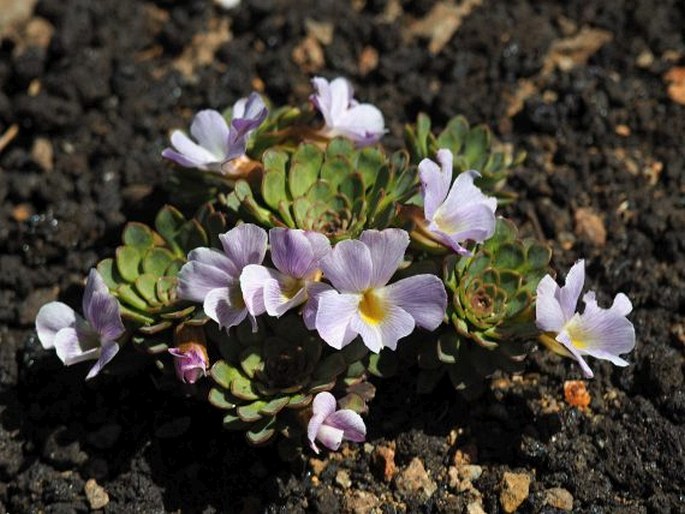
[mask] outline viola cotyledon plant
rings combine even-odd
[[[152,227],[131,221],[124,230],[121,247],[88,274],[81,315],[62,302],[43,305],[35,321],[39,340],[68,366],[89,360],[95,361],[85,378],[118,373],[115,364],[122,354],[153,361],[152,371],[187,394],[199,395],[221,411],[225,428],[244,432],[248,441],[258,446],[276,440],[286,456],[303,444],[318,453],[322,446],[335,452],[344,441],[363,442],[368,431],[363,418],[376,391],[370,380],[397,372],[414,373],[419,393],[429,393],[447,377],[456,389],[473,390],[495,371],[513,369],[539,340],[557,353],[576,360],[585,377],[593,377],[587,356],[622,366],[635,343],[630,300],[619,292],[610,308],[600,308],[592,291],[582,297],[584,309],[577,306],[585,280],[585,261],[575,263],[561,288],[551,275],[551,249],[545,242],[521,237],[513,223],[497,215],[498,205],[513,198],[502,190],[508,171],[523,159],[495,150],[487,127],[472,127],[460,116],[450,121],[442,132],[434,133],[426,114],[405,129],[406,147],[390,151],[380,143],[386,131],[383,115],[375,105],[357,102],[349,80],[315,77],[308,104],[277,107],[255,92],[223,112],[207,109],[196,113],[188,135],[176,129],[162,155],[170,163],[171,177],[184,175],[184,180],[170,180],[170,198],[183,198],[185,212],[169,205],[161,209]],[[190,197],[201,201],[187,210]]]

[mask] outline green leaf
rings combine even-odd
[[[490,146],[490,131],[484,126],[479,126],[470,130],[466,138],[464,151],[466,159],[470,168],[481,169],[487,157],[487,152]]]
[[[335,379],[340,374],[344,372],[347,366],[346,360],[341,354],[336,352],[328,356],[321,361],[319,363],[313,375],[314,380],[324,380],[329,381]]]
[[[466,137],[469,131],[469,125],[466,119],[462,116],[456,116],[450,120],[444,130],[438,135],[436,147],[450,149],[455,156],[460,153]]]
[[[255,345],[249,347],[241,353],[240,360],[241,367],[246,375],[252,380],[257,372],[263,369],[264,364],[259,347]]]
[[[386,160],[382,152],[376,148],[371,147],[367,147],[360,151],[357,159],[356,168],[363,180],[364,188],[369,188],[374,183],[380,167],[383,166]]]
[[[155,240],[153,232],[149,227],[141,223],[135,222],[130,222],[125,227],[122,238],[125,245],[133,246],[142,248],[146,248],[155,245]]]
[[[336,191],[339,185],[348,175],[354,171],[352,165],[347,157],[340,155],[342,156],[328,157],[322,166],[320,175],[322,180],[327,181],[330,185],[331,190]]]
[[[322,151],[315,145],[311,144],[302,144],[298,148],[292,158],[288,178],[288,184],[292,197],[296,198],[305,194],[318,178],[324,155]]]
[[[152,306],[156,306],[160,305],[156,293],[157,277],[148,273],[146,273],[139,276],[135,281],[135,288],[142,298],[144,298],[147,303]]]
[[[250,424],[243,421],[236,415],[232,413],[224,415],[223,422],[223,427],[228,430],[242,431],[251,426]]]
[[[289,397],[281,397],[270,400],[261,410],[261,414],[268,416],[274,416],[284,408],[289,402]]]
[[[158,213],[155,220],[155,227],[158,232],[175,253],[182,253],[182,251],[175,239],[181,227],[186,221],[183,215],[175,208],[169,205],[165,205]]]
[[[337,156],[348,156],[352,154],[355,150],[354,145],[349,139],[340,137],[332,140],[328,145],[326,149],[326,160]]]
[[[164,276],[165,272],[168,267],[175,259],[174,255],[168,250],[162,247],[153,247],[146,252],[142,261],[142,267],[144,272],[154,276],[155,277],[159,277]]]
[[[233,395],[240,399],[249,401],[258,400],[259,396],[253,387],[253,385],[250,379],[240,374],[239,374],[232,379],[230,390]]]
[[[353,201],[358,198],[363,198],[365,192],[364,189],[364,184],[361,175],[357,173],[354,173],[347,176],[340,184],[337,190],[351,201]]]
[[[513,243],[506,243],[499,246],[499,247],[496,251],[494,258],[494,266],[500,269],[518,270],[525,262],[525,254],[521,244]]]
[[[275,434],[276,424],[276,420],[275,416],[270,418],[265,418],[252,425],[252,427],[246,432],[246,438],[249,443],[253,445],[259,445],[267,443]]]
[[[110,290],[115,290],[120,285],[124,283],[125,281],[118,271],[114,259],[110,258],[107,258],[98,263],[97,268],[105,283]]]
[[[141,252],[137,248],[130,246],[122,246],[117,248],[116,253],[116,263],[119,274],[123,277],[126,282],[134,282],[140,273]]]
[[[280,171],[266,171],[262,182],[261,191],[264,199],[268,206],[276,211],[282,202],[287,201],[285,174]]]
[[[274,149],[270,149],[265,151],[262,157],[262,161],[264,166],[265,171],[273,171],[283,173],[284,177],[289,156],[289,154],[284,151]]]
[[[422,112],[418,114],[416,124],[416,141],[417,149],[420,153],[421,156],[426,157],[429,155],[428,144],[428,140],[431,134],[431,120],[429,116]]]
[[[258,400],[248,404],[242,405],[237,407],[236,411],[238,415],[243,421],[250,422],[254,422],[259,420],[263,417],[260,412],[261,408],[266,406],[267,402],[262,400]]]
[[[312,400],[312,396],[307,394],[301,393],[296,393],[298,394],[291,395],[287,406],[288,408],[299,409],[305,407],[310,404]]]
[[[148,310],[150,306],[148,304],[134,289],[131,285],[125,284],[118,287],[116,291],[117,297],[122,301],[137,309],[144,311]]]
[[[233,379],[241,374],[239,371],[225,361],[219,360],[214,364],[210,370],[210,375],[215,382],[225,389],[230,389]]]
[[[397,372],[398,368],[398,361],[397,354],[386,348],[377,354],[373,353],[369,353],[367,369],[372,375],[383,378],[394,376]]]
[[[228,410],[232,410],[237,406],[233,403],[225,390],[220,389],[216,388],[212,388],[209,393],[208,398],[209,403],[221,409]]]
[[[547,245],[538,243],[534,241],[526,241],[529,245],[526,257],[526,265],[527,269],[541,270],[546,268],[549,264],[552,253],[551,248]]]

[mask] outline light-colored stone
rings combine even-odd
[[[468,514],[486,514],[485,510],[483,508],[481,503],[477,501],[473,501],[467,505],[466,512]]]
[[[379,499],[374,494],[365,491],[357,490],[345,498],[345,512],[349,512],[351,514],[368,514],[373,512],[378,509],[381,503]]]
[[[346,470],[341,469],[336,472],[335,482],[344,489],[350,488],[352,484],[349,474]]]
[[[39,137],[34,140],[31,151],[31,156],[34,162],[36,162],[44,171],[48,172],[52,171],[54,166],[53,159],[53,147],[51,142],[46,138]]]
[[[531,480],[530,476],[524,473],[517,473],[505,472],[502,480],[500,496],[500,503],[503,509],[507,513],[514,513],[519,507],[528,497]]]
[[[84,491],[91,509],[96,510],[103,509],[109,502],[109,496],[105,489],[97,483],[95,479],[89,479],[84,486]]]
[[[384,481],[388,482],[392,480],[396,472],[396,465],[394,460],[395,456],[395,451],[393,447],[389,446],[379,446],[375,451],[373,455],[373,461],[376,469]]]
[[[398,474],[396,481],[396,485],[399,492],[408,496],[422,494],[428,499],[434,494],[437,489],[437,485],[429,476],[425,469],[423,462],[416,456],[407,467]]]
[[[563,488],[555,487],[556,488],[551,488],[545,491],[545,495],[544,502],[545,504],[560,510],[567,511],[573,511],[573,503],[574,499],[570,492]]]

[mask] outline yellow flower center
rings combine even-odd
[[[373,325],[380,324],[385,318],[386,312],[384,299],[382,299],[375,290],[371,289],[363,293],[359,306],[359,310],[362,320],[368,324]]]
[[[229,287],[229,296],[228,300],[231,306],[236,309],[243,309],[246,307],[243,296],[242,291],[239,285],[233,287]]]
[[[303,280],[298,279],[291,277],[287,277],[282,284],[281,294],[284,299],[289,300],[293,298],[303,287]]]

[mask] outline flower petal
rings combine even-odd
[[[313,252],[316,266],[318,269],[320,260],[329,253],[331,252],[331,245],[329,239],[323,234],[311,231],[305,231],[304,234],[309,241]]]
[[[573,344],[568,334],[564,331],[557,335],[556,340],[562,344],[571,354],[576,360],[580,366],[583,373],[586,378],[593,378],[594,374],[589,366],[577,349]]]
[[[432,331],[442,324],[447,306],[447,294],[443,283],[436,275],[422,274],[409,277],[384,287],[385,294],[389,301],[398,306],[411,315],[419,327]]]
[[[613,303],[610,310],[621,316],[627,316],[631,312],[633,308],[632,303],[628,297],[623,293],[618,293],[614,298]]]
[[[338,117],[335,122],[334,131],[346,136],[357,142],[359,146],[367,146],[375,143],[385,134],[385,125],[383,116],[380,110],[376,107],[368,103],[364,103],[351,108]]]
[[[567,274],[565,284],[561,289],[559,295],[559,301],[561,308],[566,320],[570,319],[576,311],[577,304],[585,281],[585,261],[581,259],[576,262],[571,268]]]
[[[222,160],[220,156],[216,156],[209,151],[193,141],[181,131],[177,130],[172,133],[170,140],[173,146],[177,152],[185,158],[188,162],[194,163],[194,167],[205,170],[211,170],[211,165],[215,165]],[[179,165],[185,165],[178,160],[173,159],[173,155],[163,154],[166,157],[175,160]]]
[[[36,317],[36,328],[39,340],[44,349],[50,349],[54,347],[54,341],[58,332],[65,328],[74,328],[76,324],[77,314],[71,307],[61,302],[54,301],[46,304],[41,307]]]
[[[93,294],[97,292],[106,294],[110,294],[109,289],[98,271],[94,268],[92,268],[89,273],[86,283],[82,300],[82,309],[85,316],[88,312],[90,303],[91,303]]]
[[[473,203],[461,205],[445,201],[437,210],[432,221],[429,225],[429,230],[442,233],[449,238],[448,245],[460,254],[462,246],[458,243],[468,240],[483,242],[494,234],[496,223],[496,218],[493,210],[487,205],[483,203]]]
[[[272,228],[269,232],[269,238],[271,245],[271,259],[278,270],[287,275],[297,278],[302,278],[311,273],[314,269],[316,265],[314,253],[312,246],[309,239],[302,230],[282,228]]]
[[[330,82],[330,97],[331,101],[330,106],[330,114],[333,122],[331,126],[337,126],[340,122],[341,117],[344,115],[350,105],[354,93],[352,85],[350,81],[343,77],[339,77]]]
[[[112,295],[108,293],[94,292],[84,314],[87,320],[91,326],[99,336],[101,340],[106,340],[113,341],[119,338],[125,332],[125,328],[122,322],[118,300]]]
[[[369,287],[373,274],[373,263],[369,248],[363,242],[356,240],[345,240],[338,243],[331,252],[321,260],[321,268],[325,276],[337,290],[343,293],[358,293],[364,291]]]
[[[253,264],[245,267],[240,276],[240,286],[243,298],[248,311],[252,315],[257,316],[263,314],[266,310],[264,300],[264,285],[268,280],[275,279],[281,275],[278,271],[259,265]]]
[[[317,435],[317,439],[325,446],[332,451],[337,451],[341,445],[344,434],[343,430],[328,426],[324,423],[319,428]]]
[[[319,282],[308,282],[306,285],[306,289],[308,298],[302,313],[304,323],[308,330],[316,330],[316,317],[319,306],[319,298],[322,293],[326,291],[331,291],[333,290],[331,286],[325,283]]]
[[[450,188],[453,174],[453,156],[451,151],[446,149],[442,149],[438,151],[437,156],[440,166],[433,161],[427,158],[423,159],[418,165],[418,169],[422,187],[422,194],[424,202],[424,215],[427,220],[432,220],[434,214],[437,209],[446,199]]]
[[[324,419],[326,418],[335,412],[337,407],[337,402],[334,396],[329,392],[321,392],[316,395],[312,403],[312,415],[322,415]]]
[[[265,256],[267,248],[267,234],[265,230],[251,223],[245,223],[234,228],[219,236],[220,241],[227,256],[233,263],[237,270],[242,271],[243,268],[249,264],[261,264]]]
[[[304,284],[293,293],[291,283],[294,279],[282,275],[279,279],[272,279],[264,282],[263,296],[265,309],[270,316],[279,317],[289,310],[302,304],[307,300],[307,292]]]
[[[217,110],[207,109],[198,112],[194,117],[190,130],[193,137],[197,140],[200,145],[214,156],[216,161],[220,161],[224,159],[228,152],[228,139],[229,129],[225,119]]]
[[[204,301],[203,306],[205,313],[221,327],[228,329],[241,323],[247,316],[248,312],[242,300],[240,288],[237,282],[228,287],[218,288],[213,290],[208,293]]]
[[[314,105],[321,113],[324,118],[325,125],[329,127],[333,127],[333,119],[331,115],[332,101],[330,85],[326,79],[321,77],[314,77],[311,81],[316,92],[310,96],[310,99]]]
[[[560,288],[555,281],[550,275],[546,275],[538,284],[536,292],[536,324],[539,329],[546,332],[560,332],[567,320],[561,308],[558,298]]]
[[[325,425],[342,430],[343,430],[343,439],[355,442],[364,442],[366,438],[366,427],[364,422],[359,414],[349,409],[342,409],[329,415],[324,422]]]
[[[72,327],[68,327],[59,331],[54,340],[54,345],[58,358],[67,366],[69,366],[87,360],[97,359],[99,355],[100,351],[99,341],[94,338],[85,337]]]
[[[188,255],[188,261],[195,261],[218,269],[222,271],[230,277],[234,278],[238,278],[240,274],[240,270],[236,268],[235,264],[221,251],[214,248],[200,247],[192,250]]]
[[[576,317],[568,324],[566,330],[580,353],[608,360],[618,365],[625,365],[625,361],[618,356],[633,351],[635,344],[635,333],[633,324],[623,315],[611,309],[599,309],[591,312],[586,312]]]
[[[404,254],[409,244],[410,239],[408,234],[405,230],[393,228],[389,228],[381,231],[375,230],[366,230],[361,234],[360,239],[368,248],[370,253],[372,265],[373,265],[370,286],[375,288],[385,286],[398,268],[404,257]]]
[[[360,295],[348,294],[341,294],[333,290],[329,290],[321,293],[318,297],[318,308],[315,323],[316,328],[323,340],[335,349],[340,349],[348,344],[358,335],[350,329],[350,323],[357,311],[360,299]]]
[[[105,341],[102,345],[101,351],[98,359],[91,369],[86,377],[86,381],[94,377],[100,372],[102,368],[112,360],[118,352],[120,348],[116,342],[112,341]]]
[[[388,301],[381,307],[383,310],[383,316],[380,320],[372,322],[366,319],[359,313],[351,318],[350,324],[350,328],[361,336],[366,347],[374,353],[379,353],[382,349],[386,347],[392,350],[396,349],[398,340],[412,333],[415,327],[415,321],[413,317],[401,308]]]
[[[235,281],[235,279],[223,270],[217,267],[198,261],[190,261],[183,265],[178,275],[177,296],[182,299],[200,303],[204,301],[208,294],[212,291],[218,288],[222,288]]]
[[[320,453],[319,449],[315,442],[316,438],[325,418],[322,414],[314,414],[310,419],[308,423],[307,432],[307,436],[309,441],[309,445],[316,454]]]

